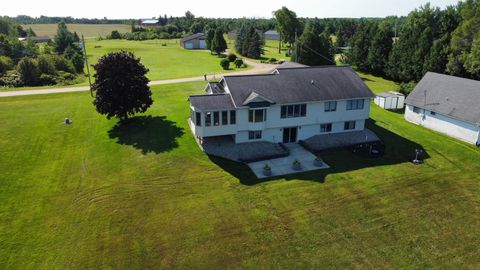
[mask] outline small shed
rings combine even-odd
[[[265,40],[280,40],[280,35],[277,31],[273,30],[269,30],[264,33],[264,36]]]
[[[387,92],[377,93],[376,96],[374,100],[375,104],[379,106],[384,109],[391,110],[403,109],[404,108],[405,96],[399,92],[391,91]]]
[[[205,35],[202,33],[198,33],[185,37],[180,40],[180,45],[185,49],[207,49],[206,46]]]

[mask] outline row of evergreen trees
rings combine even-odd
[[[419,81],[427,71],[449,74],[456,76],[480,79],[480,0],[467,0],[454,7],[449,7],[443,10],[426,5],[410,13],[403,24],[398,38],[394,38],[391,25],[384,21],[364,21],[360,23],[355,32],[352,42],[352,49],[348,54],[347,61],[361,70],[388,77],[394,80],[402,82]]]
[[[262,36],[260,35],[252,24],[244,24],[237,30],[236,37],[235,48],[238,53],[243,56],[255,59],[259,59],[263,52],[263,47],[265,42]]]

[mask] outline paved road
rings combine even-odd
[[[61,93],[74,92],[85,91],[89,91],[89,86],[82,86],[78,87],[69,87],[61,88],[41,89],[23,90],[15,91],[8,91],[0,92],[0,97],[7,97],[18,96],[33,95],[44,94]],[[208,75],[206,79],[217,79],[222,77],[226,75],[237,75],[258,74],[262,74],[271,72],[275,67],[274,65],[257,63],[249,61],[245,61],[248,65],[253,66],[253,69],[242,71],[229,73],[225,73],[212,75]],[[148,85],[160,85],[186,82],[201,81],[205,79],[202,75],[197,77],[184,78],[164,80],[151,81]]]

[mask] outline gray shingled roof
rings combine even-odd
[[[226,76],[224,77],[236,106],[241,106],[250,94],[254,92],[271,100],[278,104],[324,101],[364,98],[374,98],[373,94],[360,77],[358,77],[354,70],[350,67],[329,66],[327,67],[314,67],[300,68],[280,69],[278,74],[258,75],[236,76]]]
[[[230,95],[226,94],[213,94],[211,95],[201,95],[189,96],[189,100],[192,106],[198,109],[203,111],[214,110],[231,110],[236,109],[232,102]]]
[[[441,114],[450,116],[457,119],[473,123],[480,123],[480,81],[473,80],[435,73],[428,72],[417,85],[407,98],[405,103],[417,107],[421,108]]]
[[[301,64],[294,62],[285,62],[277,66],[277,69],[296,68],[309,67],[306,65]]]
[[[394,97],[403,96],[403,94],[391,91],[390,92],[386,92],[376,93],[376,96],[383,97]]]
[[[208,85],[209,87],[212,91],[212,93],[217,94],[221,94],[225,93],[225,90],[224,90],[222,85],[220,83],[216,82],[209,82]]]
[[[204,34],[202,33],[195,33],[197,34],[190,35],[185,37],[179,40],[182,42],[182,43],[187,41],[199,38],[204,37]]]

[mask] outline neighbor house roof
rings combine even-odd
[[[225,76],[224,79],[236,106],[242,106],[253,93],[278,104],[285,104],[349,99],[372,98],[375,96],[351,67],[327,66],[329,67],[322,67],[287,68],[278,70],[277,74],[236,76]]]
[[[195,33],[197,34],[190,35],[185,37],[180,40],[181,42],[185,42],[191,40],[199,38],[203,38],[204,36],[204,34],[202,33]]]
[[[201,95],[189,96],[189,100],[192,106],[200,110],[231,110],[236,109],[234,105],[229,94],[213,94],[209,95]]]
[[[157,19],[142,19],[140,20],[142,24],[156,24],[160,21]]]
[[[402,96],[404,95],[398,92],[390,91],[389,92],[385,92],[377,93],[376,96],[381,97],[385,97],[383,98],[390,97],[395,97]]]
[[[279,33],[275,30],[269,30],[264,33],[267,35],[279,35]]]
[[[480,81],[446,75],[430,72],[428,72],[417,85],[407,98],[405,103],[417,107],[421,108],[468,122],[475,123],[480,123]]]

